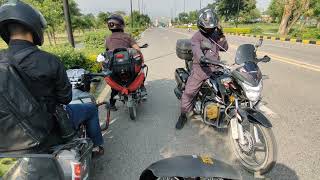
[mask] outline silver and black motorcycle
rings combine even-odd
[[[26,179],[35,179],[58,180],[78,180],[82,179],[84,180],[92,178],[92,152],[93,144],[91,140],[87,135],[85,124],[81,124],[77,131],[77,135],[71,140],[66,143],[59,145],[37,152],[32,152],[25,154],[19,154],[14,152],[3,155],[0,154],[0,158],[16,158],[17,160],[15,164],[2,178],[3,180]],[[90,92],[90,84],[98,80],[94,77],[105,77],[105,73],[91,73],[82,69],[70,69],[66,71],[72,86],[73,95],[71,104],[93,103],[98,106],[105,105],[108,109],[108,103],[104,102],[97,104],[95,98]],[[108,128],[110,117],[110,112],[107,108],[107,117],[105,126],[100,129],[102,130],[107,130]]]
[[[194,113],[201,116],[204,123],[215,128],[228,128],[231,145],[236,155],[243,166],[248,170],[252,172],[257,172],[261,174],[267,173],[273,168],[276,163],[277,157],[277,146],[275,138],[272,131],[272,124],[268,119],[259,109],[261,101],[261,95],[263,87],[262,74],[257,63],[264,62],[269,62],[270,58],[266,55],[262,59],[257,58],[256,51],[263,44],[261,39],[257,45],[249,44],[244,44],[239,46],[236,53],[235,63],[231,67],[222,63],[214,63],[209,61],[205,64],[211,64],[220,67],[218,71],[214,72],[203,84],[199,92],[193,102],[195,106]],[[188,78],[190,75],[193,56],[192,54],[191,43],[187,38],[182,40],[178,40],[176,49],[178,57],[186,61],[186,68],[178,68],[175,72],[175,77],[177,85],[174,91],[177,98],[180,99],[184,91]],[[211,49],[212,45],[207,42],[203,42],[200,47],[204,52]]]

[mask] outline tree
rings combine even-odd
[[[310,0],[285,0],[284,9],[281,21],[278,32],[281,35],[287,35],[295,23],[300,19],[304,12],[306,12],[308,9],[310,4]]]
[[[217,3],[210,6],[214,7],[217,10],[218,14],[224,17],[226,20],[227,21],[233,18],[234,20],[237,16],[239,12],[240,13],[247,15],[246,13],[250,13],[253,14],[258,11],[256,11],[256,0],[219,0],[215,2]]]
[[[190,22],[189,19],[189,17],[187,13],[183,12],[179,14],[178,17],[180,22],[184,24],[188,24],[186,23]]]
[[[107,19],[111,14],[110,12],[100,12],[97,17],[97,27],[101,27],[105,26]]]
[[[280,22],[281,18],[283,14],[284,8],[284,2],[285,4],[284,0],[272,0],[268,8],[268,13],[272,18],[274,22]]]
[[[317,21],[317,28],[320,29],[320,1],[318,0],[311,0],[310,9],[311,7],[312,12],[311,17],[315,18]]]

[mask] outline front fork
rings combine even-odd
[[[243,121],[241,116],[238,111],[239,107],[238,100],[236,97],[235,102],[235,117],[231,119],[231,125],[232,135],[233,139],[238,140],[239,140],[239,143],[243,145],[246,143],[244,136],[244,132],[242,124],[241,125],[242,121]],[[258,132],[256,126],[250,126],[250,132],[254,137],[255,143],[261,143],[261,141],[258,135]],[[250,101],[250,107],[252,107],[252,103]]]
[[[243,128],[241,123],[242,121],[242,119],[239,113],[238,114],[239,103],[238,105],[238,100],[236,97],[235,102],[235,112],[236,116],[235,117],[231,119],[231,125],[232,135],[233,139],[238,140],[239,140],[240,144],[244,145],[245,144]]]

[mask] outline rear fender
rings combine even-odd
[[[155,180],[160,177],[184,177],[182,178],[200,177],[209,178],[216,177],[228,179],[234,179],[236,180],[241,179],[240,174],[231,166],[221,161],[213,159],[209,157],[191,156],[180,156],[161,160],[155,163],[150,166],[144,171],[140,177],[140,180]]]
[[[259,111],[256,110],[252,108],[245,108],[243,109],[239,109],[238,111],[240,115],[246,119],[251,123],[254,123],[259,124],[267,128],[271,128],[272,126],[272,125],[269,119],[263,114]]]

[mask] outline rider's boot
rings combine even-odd
[[[143,100],[146,100],[147,98],[147,91],[144,85],[142,85],[141,88],[141,95]]]
[[[179,118],[177,123],[176,124],[176,129],[180,130],[181,129],[182,129],[187,121],[187,117],[186,113],[181,113],[180,117]]]
[[[109,106],[111,112],[112,111],[117,111],[117,108],[115,104],[116,104],[116,100],[113,98],[111,98],[110,101],[110,108]]]

